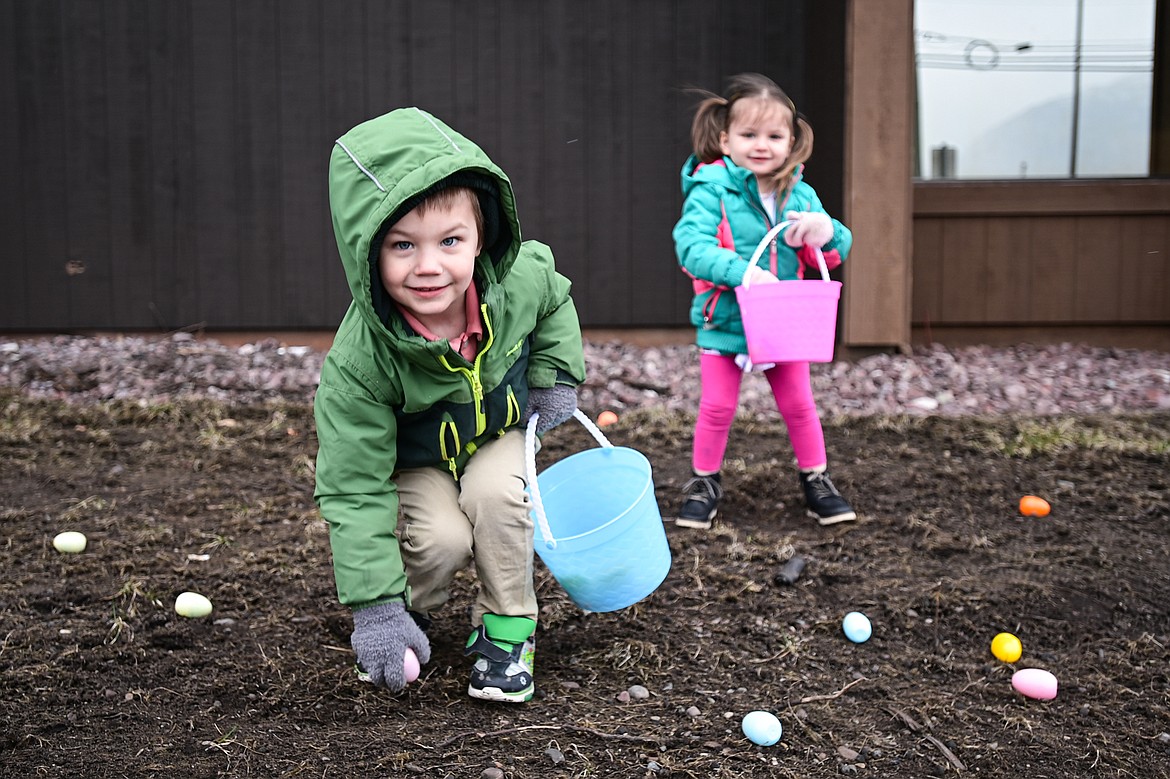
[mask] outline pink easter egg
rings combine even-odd
[[[1011,684],[1015,690],[1028,697],[1041,700],[1051,700],[1057,696],[1058,688],[1057,678],[1051,673],[1045,670],[1034,668],[1018,670],[1012,675]]]
[[[420,664],[416,654],[409,646],[405,651],[404,658],[404,678],[406,683],[414,682],[420,676]]]

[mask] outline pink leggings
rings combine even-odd
[[[731,427],[738,405],[738,398],[743,374],[734,357],[701,352],[702,390],[693,446],[693,468],[700,472],[714,472],[721,469]],[[798,466],[803,471],[826,465],[827,459],[823,432],[812,393],[809,363],[780,363],[765,372],[779,411],[785,421]]]

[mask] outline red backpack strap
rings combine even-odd
[[[701,294],[714,289],[714,293],[705,301],[702,312],[704,321],[709,322],[713,314],[720,296],[728,287],[721,285],[717,285],[709,281],[696,278],[683,269],[684,273],[691,277],[694,294]],[[725,207],[721,199],[721,220],[717,228],[716,235],[720,247],[735,251],[735,245]],[[706,165],[718,165],[726,167],[724,160],[720,159],[709,163],[701,163],[694,169],[697,171]]]

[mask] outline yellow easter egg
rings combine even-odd
[[[1020,659],[1022,655],[1022,645],[1020,640],[1012,634],[1008,633],[999,633],[993,639],[991,643],[991,652],[998,659],[1006,663],[1013,663]]]
[[[76,531],[66,531],[56,535],[53,540],[53,546],[59,552],[69,554],[75,554],[83,552],[87,545],[87,539],[84,534]]]
[[[208,598],[198,593],[188,591],[180,593],[175,602],[175,610],[179,615],[190,618],[199,618],[209,615],[212,611],[212,603]]]

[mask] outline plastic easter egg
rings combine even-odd
[[[420,674],[420,664],[416,654],[411,648],[407,647],[404,656],[404,678],[406,683],[410,683],[416,680]]]
[[[869,619],[863,614],[859,612],[850,612],[843,618],[842,625],[842,629],[846,637],[851,641],[855,643],[862,643],[868,640],[872,634],[872,626]]]
[[[776,716],[767,711],[757,710],[744,715],[741,726],[744,735],[755,744],[763,746],[770,746],[775,744],[780,740],[783,730],[782,725]]]
[[[190,618],[204,617],[210,614],[212,610],[212,604],[210,600],[201,594],[189,591],[180,593],[175,602],[175,610],[179,615]]]
[[[1025,696],[1040,700],[1052,700],[1057,696],[1058,688],[1058,680],[1054,675],[1042,669],[1030,668],[1017,671],[1013,674],[1011,681],[1013,688]]]
[[[603,427],[611,425],[618,421],[618,416],[613,411],[607,410],[600,413],[597,418],[597,422],[598,426]]]
[[[1051,505],[1044,499],[1034,495],[1026,495],[1020,498],[1019,507],[1020,513],[1025,516],[1038,517],[1045,517],[1051,512]]]
[[[998,634],[992,639],[991,646],[991,652],[998,659],[1006,663],[1013,663],[1020,659],[1022,655],[1022,645],[1019,639],[1012,634],[1004,632]]]
[[[69,554],[75,554],[84,551],[87,545],[87,539],[84,534],[76,531],[66,531],[56,535],[53,540],[53,546],[59,552]]]

